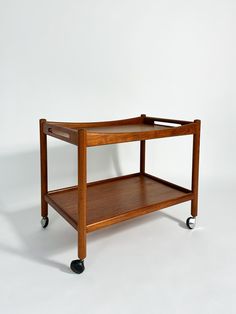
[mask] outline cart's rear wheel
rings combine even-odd
[[[47,227],[49,222],[49,218],[47,217],[43,217],[41,220],[41,224],[43,228],[46,228]]]
[[[189,229],[194,229],[196,225],[196,218],[191,216],[192,217],[190,217],[186,220],[186,224]]]
[[[79,259],[75,260],[74,259],[71,263],[70,267],[73,272],[78,274],[82,273],[85,269],[84,265],[84,261]]]

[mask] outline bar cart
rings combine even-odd
[[[41,192],[41,224],[44,229],[49,224],[48,213],[48,204],[52,206],[62,217],[74,227],[78,234],[78,259],[72,261],[70,267],[73,272],[81,274],[84,270],[84,260],[86,256],[86,234],[107,226],[187,201],[191,201],[191,215],[186,222],[187,226],[191,229],[195,227],[198,205],[199,150],[200,146],[200,120],[188,121],[148,117],[144,114],[139,117],[121,120],[100,122],[54,122],[40,119]],[[186,135],[193,135],[192,168],[192,184],[190,190],[149,174],[145,170],[145,142],[152,139]],[[93,146],[121,143],[140,140],[140,169],[138,173],[87,183],[87,148]],[[78,154],[78,185],[55,190],[48,192],[47,155],[47,136],[51,136],[77,146]]]

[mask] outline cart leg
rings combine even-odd
[[[146,147],[145,142],[145,140],[141,140],[143,141],[140,141],[140,173],[143,174],[145,173],[145,145]]]
[[[199,120],[193,120],[196,124],[196,131],[194,135],[193,136],[193,144],[192,165],[192,191],[194,195],[194,197],[192,201],[191,202],[191,213],[192,217],[189,217],[186,222],[187,226],[192,230],[195,226],[196,221],[196,217],[198,214],[198,191],[199,171],[199,163],[200,143],[200,133],[201,121]]]
[[[82,129],[78,131],[78,255],[79,259],[71,262],[71,269],[76,273],[82,273],[84,270],[84,260],[86,256],[86,218],[87,196],[87,166],[86,162],[87,156],[87,141],[86,130]]]
[[[46,133],[45,135],[43,131],[44,123],[47,121],[44,119],[40,119],[39,123],[40,129],[40,153],[41,173],[41,214],[42,218],[41,223],[42,227],[45,228],[47,227],[49,221],[48,218],[48,205],[44,198],[48,191],[48,185],[47,164],[47,142]]]
[[[143,174],[145,173],[145,147],[146,142],[145,140],[141,140],[140,143],[140,173]],[[141,116],[143,119],[147,116],[145,114],[141,114]]]

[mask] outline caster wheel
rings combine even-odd
[[[49,218],[47,217],[43,217],[41,220],[41,224],[43,228],[46,228],[49,222]]]
[[[78,260],[73,260],[71,263],[70,267],[73,272],[79,274],[83,272],[84,270],[85,269],[83,260],[76,259]]]
[[[186,224],[189,229],[194,229],[196,225],[196,218],[192,217],[190,217],[186,220]]]

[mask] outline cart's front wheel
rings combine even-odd
[[[78,274],[82,273],[85,269],[84,265],[84,261],[79,259],[75,260],[74,259],[71,263],[70,267],[72,271]]]
[[[196,218],[191,216],[192,217],[190,217],[186,220],[186,224],[189,229],[194,229],[196,225]]]
[[[43,217],[41,220],[41,226],[44,228],[46,228],[49,222],[49,218],[47,217]]]

